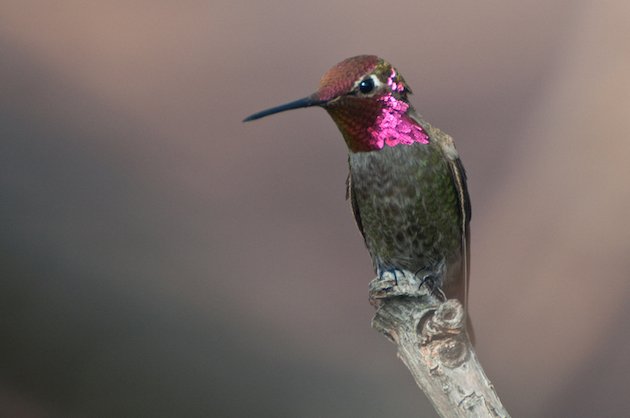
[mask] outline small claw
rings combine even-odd
[[[390,273],[394,277],[394,281],[396,286],[398,285],[398,276],[397,271],[399,271],[399,270],[395,268],[390,268],[392,269],[384,269],[386,270],[379,269],[378,272],[379,279],[384,280],[386,279],[384,277],[386,273]]]
[[[441,288],[438,284],[438,281],[434,275],[428,274],[423,277],[420,283],[419,288],[426,284],[430,292],[445,301],[447,299],[445,294]],[[416,274],[420,273],[418,271]]]

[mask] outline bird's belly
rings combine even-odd
[[[367,247],[372,257],[376,270],[404,269],[413,273],[442,274],[448,267],[460,262],[462,237],[461,218],[456,190],[448,166],[440,152],[426,145],[404,146],[368,153],[350,159],[353,189]]]

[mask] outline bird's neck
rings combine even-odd
[[[327,108],[327,110],[341,131],[350,151],[355,152],[364,152],[380,150],[386,147],[393,147],[401,144],[410,145],[416,143],[429,144],[429,137],[425,129],[412,118],[409,113],[414,111],[407,102],[390,94],[375,98],[362,99],[350,98]]]

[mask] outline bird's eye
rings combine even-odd
[[[363,80],[359,83],[359,91],[364,94],[368,94],[368,93],[372,92],[375,86],[374,81],[371,77],[370,77]]]

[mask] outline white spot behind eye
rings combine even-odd
[[[384,85],[377,76],[373,74],[369,77],[373,80],[375,87],[375,91],[378,90],[380,90]]]

